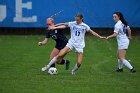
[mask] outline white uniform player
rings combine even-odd
[[[81,24],[77,24],[76,21],[72,21],[74,22],[69,22],[68,25],[70,27],[71,33],[71,37],[68,42],[66,46],[70,48],[70,49],[76,51],[74,52],[83,53],[83,49],[85,46],[85,33],[90,30],[90,27],[84,23],[82,22]]]
[[[129,43],[129,39],[133,38],[132,37],[131,34],[131,30],[129,26],[128,25],[128,24],[123,15],[121,12],[114,12],[113,14],[113,18],[116,23],[114,29],[114,34],[111,35],[106,38],[107,39],[115,37],[117,38],[118,48],[117,53],[118,63],[118,67],[116,71],[117,72],[123,72],[123,65],[124,65],[131,70],[129,71],[133,73],[136,72],[135,68],[131,65],[127,59],[125,59],[127,48],[128,50]],[[128,36],[127,38],[126,32],[128,32]]]
[[[126,28],[123,23],[119,20],[115,25],[114,30],[114,32],[118,33],[117,34],[116,39],[117,37],[118,49],[128,49],[129,44],[129,40],[126,34]]]

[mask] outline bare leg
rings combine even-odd
[[[66,46],[65,48],[61,50],[59,54],[53,58],[47,66],[47,68],[50,68],[51,65],[57,62],[58,64],[69,51],[70,50],[69,47]]]
[[[56,56],[59,54],[60,50],[59,50],[56,48],[54,48],[50,56],[50,60],[51,60]],[[55,67],[55,63],[54,65],[53,63],[51,67]]]
[[[77,56],[77,62],[72,70],[72,75],[76,74],[75,73],[81,65],[83,60],[83,53],[78,53]]]
[[[122,71],[123,67],[123,62],[120,61],[119,56],[119,50],[117,50],[117,55],[118,61],[117,59],[118,63],[118,69],[115,71],[117,71],[120,72],[118,71],[122,72],[123,70]]]
[[[124,49],[119,49],[118,52],[118,56],[120,61],[128,68],[129,68],[132,73],[135,72],[136,72],[134,68],[132,66],[125,58],[126,54],[126,50]]]
[[[57,61],[56,61],[59,65],[61,61],[70,50],[70,48],[66,46],[66,47],[63,48],[56,57],[57,59]]]
[[[61,50],[61,51],[55,48],[54,49],[51,54],[50,56],[50,60],[51,59],[49,64],[41,69],[42,71],[46,71],[47,70],[51,67],[55,67],[55,63],[57,62],[59,64],[65,64],[66,62],[66,70],[70,69],[69,68],[69,66],[70,62],[67,60],[68,61],[62,60],[64,56],[69,52],[66,52],[70,50],[68,49],[70,48],[66,47],[65,48]],[[59,55],[59,53],[60,53],[60,54]]]

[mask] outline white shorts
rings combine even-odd
[[[129,45],[129,40],[122,40],[124,41],[119,41],[118,44],[118,49],[128,49]]]
[[[68,42],[66,46],[70,48],[72,50],[78,53],[83,53],[83,48],[78,47],[80,46],[75,46],[75,45],[69,42]]]

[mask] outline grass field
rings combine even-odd
[[[84,50],[84,59],[83,63],[81,67],[78,71],[75,76],[71,76],[71,70],[76,62],[76,54],[73,52],[69,53],[65,58],[71,60],[71,66],[69,70],[65,72],[65,66],[57,65],[57,67],[59,74],[55,76],[51,76],[46,73],[41,72],[40,69],[48,62],[49,56],[54,46],[55,42],[52,40],[49,41],[48,45],[41,47],[37,46],[37,42],[43,40],[43,36],[0,36],[0,93],[140,93],[140,40],[140,36],[135,36],[131,42],[127,55],[127,57],[136,69],[138,73],[131,74],[127,68],[124,68],[124,73],[117,73],[113,71],[117,68],[116,55],[116,51],[117,47],[116,40],[114,39],[108,41],[89,36],[86,37],[86,47]]]

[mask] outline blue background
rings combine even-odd
[[[66,22],[74,20],[74,18],[75,14],[80,13],[81,13],[84,15],[84,19],[85,23],[92,27],[101,28],[112,27],[114,26],[114,22],[112,18],[112,16],[113,12],[118,11],[122,12],[124,15],[124,16],[128,22],[131,27],[140,27],[140,0],[23,0],[23,3],[30,1],[32,2],[32,8],[31,10],[23,9],[23,16],[30,17],[35,15],[36,17],[37,15],[37,22],[30,23],[22,22],[13,22],[13,18],[15,17],[15,0],[0,0],[0,5],[7,5],[7,15],[6,19],[2,22],[0,22],[0,27],[46,27],[45,20],[52,15],[62,10],[63,10],[60,14],[55,17],[55,22],[57,23],[62,22]]]

